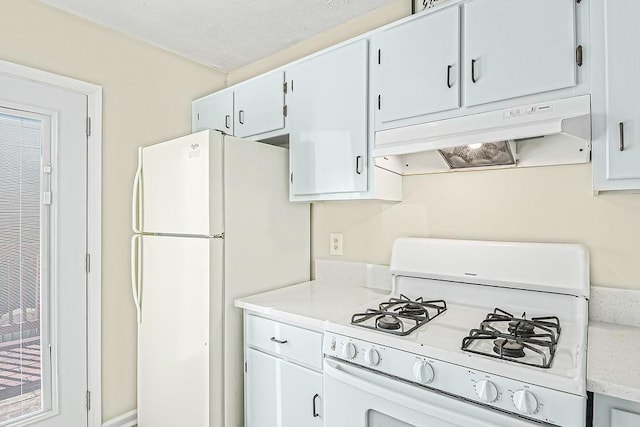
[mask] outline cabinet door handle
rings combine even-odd
[[[619,124],[619,151],[624,151],[625,147],[624,134],[624,124],[625,123],[621,122]]]
[[[239,122],[240,124],[244,124],[244,110],[239,110],[239,114],[238,116]]]
[[[225,127],[228,129],[230,129],[230,115],[226,115],[225,118]]]
[[[448,65],[447,68],[447,87],[452,89],[451,76],[452,65]]]
[[[472,81],[473,83],[477,83],[476,74],[476,59],[472,59],[471,64],[471,75]]]
[[[285,340],[279,340],[274,337],[271,337],[270,341],[280,344],[285,344],[289,341]]]
[[[313,412],[313,417],[319,417],[319,413],[317,412],[316,401],[319,396],[319,394],[315,394],[312,400]]]
[[[356,159],[356,172],[357,174],[361,174],[362,172],[361,168],[361,164],[362,156],[357,156]]]

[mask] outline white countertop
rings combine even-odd
[[[235,300],[234,306],[279,320],[291,322],[301,326],[323,331],[325,321],[337,316],[343,315],[383,296],[389,294],[389,290],[382,290],[366,288],[362,286],[339,284],[332,282],[316,280],[295,285]]]
[[[640,355],[640,328],[609,323],[597,322],[590,322],[588,334],[588,358],[587,389],[592,392],[633,401],[640,402]]]

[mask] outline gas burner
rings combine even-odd
[[[462,342],[462,350],[533,366],[544,368],[550,368],[554,356],[560,333],[559,319],[554,316],[526,319],[526,312],[521,318],[517,318],[505,311],[496,308],[493,313],[489,313],[481,323],[479,329],[472,329],[469,334]],[[492,339],[494,345],[490,347],[482,343]]]
[[[493,351],[498,354],[502,356],[517,358],[525,357],[524,345],[515,341],[501,338],[494,340],[494,344]]]
[[[394,317],[390,315],[384,315],[377,318],[376,324],[380,329],[391,330],[396,330],[401,328],[401,321]]]
[[[508,330],[511,334],[519,336],[530,336],[534,334],[535,326],[532,322],[525,320],[513,320],[508,323]]]
[[[407,303],[398,310],[399,313],[406,315],[418,316],[425,315],[426,311],[420,304],[414,303]]]
[[[401,294],[399,298],[391,298],[387,301],[380,303],[378,309],[368,309],[363,313],[357,313],[352,316],[351,324],[375,330],[402,336],[408,335],[422,325],[430,321],[442,313],[447,309],[446,302],[442,300],[424,301],[422,297],[413,300]]]

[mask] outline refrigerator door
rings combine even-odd
[[[134,182],[133,211],[133,232],[187,235],[211,236],[221,232],[223,226],[222,209],[222,145],[223,137],[220,132],[208,130],[142,148],[139,154],[139,165]]]
[[[210,323],[219,325],[222,321],[220,311],[209,307],[214,304],[220,305],[222,296],[220,281],[212,279],[217,275],[221,278],[221,269],[211,270],[221,264],[223,245],[221,239],[136,235],[133,242],[133,284],[134,298],[139,308],[138,342],[138,425],[144,427],[208,426],[210,422],[210,395],[220,396],[221,385],[210,384],[210,366],[216,360],[220,366],[222,337],[210,335]]]

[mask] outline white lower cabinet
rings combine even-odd
[[[246,427],[297,427],[301,426],[318,427],[323,426],[322,415],[322,374],[250,348],[247,350],[246,395]]]
[[[323,397],[322,354],[322,333],[279,322],[274,320],[245,313],[245,427],[323,427]]]
[[[593,427],[635,427],[640,426],[640,403],[617,398],[600,394],[594,394],[594,402]]]

